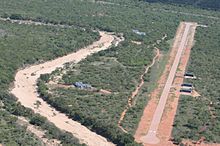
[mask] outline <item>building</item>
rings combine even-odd
[[[76,88],[85,89],[91,89],[93,87],[89,84],[87,84],[80,82],[76,82],[73,84]]]
[[[186,89],[193,89],[193,85],[190,83],[183,83],[182,85],[181,83],[181,88]]]
[[[141,32],[138,30],[133,29],[132,31],[137,34],[142,36],[143,34],[145,37],[146,33],[145,32]]]
[[[180,85],[183,87],[192,87],[194,86],[190,83],[184,83]]]
[[[184,88],[179,91],[182,93],[190,93],[191,94],[192,93],[192,89],[186,89]]]
[[[196,79],[196,76],[192,73],[185,73],[184,76],[186,78]]]

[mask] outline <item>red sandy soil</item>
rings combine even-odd
[[[151,120],[153,116],[157,106],[158,100],[159,97],[165,84],[170,69],[173,61],[175,57],[177,51],[175,48],[178,43],[179,42],[175,41],[174,46],[170,52],[170,54],[168,62],[162,75],[158,81],[158,86],[150,95],[151,98],[148,103],[144,110],[143,115],[144,116],[142,116],[135,134],[134,136],[136,141],[139,143],[141,142],[140,139],[144,134],[145,136],[148,131],[149,125],[150,127]],[[178,29],[176,34],[176,38],[179,37],[181,37],[181,33],[182,34],[184,29],[182,28],[185,27],[181,23]],[[177,39],[176,39],[174,40],[179,40]]]
[[[179,91],[181,87],[179,86],[184,82],[184,78],[180,76],[176,76],[176,77],[173,84],[174,93],[171,93],[169,99],[170,99],[168,102],[166,106],[166,111],[162,119],[159,129],[159,135],[161,139],[161,143],[157,144],[161,146],[163,145],[168,146],[173,146],[172,142],[170,141],[174,120],[177,108],[180,95],[180,93]],[[190,52],[193,45],[194,37],[197,24],[195,23],[193,27],[191,29],[191,33],[189,36],[187,47],[181,59],[179,67],[179,71],[175,74],[181,74],[183,75],[185,73],[186,69],[190,56]],[[220,146],[220,144],[207,144],[203,143],[203,140],[205,140],[205,138],[201,138],[198,142],[193,143],[192,141],[188,140],[185,144],[189,146]],[[193,96],[196,96],[194,97],[201,96],[195,91],[194,91]]]
[[[183,83],[184,79],[183,77],[176,76],[173,83],[173,87],[174,93],[172,93],[169,95],[169,99],[166,105],[165,113],[164,113],[158,132],[158,134],[161,139],[161,142],[158,144],[161,145],[172,146],[173,145],[171,141],[169,141],[171,137],[171,134],[173,126],[172,127],[174,120],[178,104],[179,96],[180,98],[180,93],[179,91],[181,87],[180,85]],[[190,55],[191,48],[193,44],[194,33],[195,35],[196,23],[191,30],[191,34],[190,34],[186,50],[185,51],[181,58],[177,74],[182,74],[182,76],[185,72],[185,71]]]
[[[169,96],[169,98],[166,105],[165,111],[163,116],[159,127],[157,136],[160,138],[160,143],[153,146],[175,146],[171,141],[170,142],[173,125],[172,127],[173,124],[177,108],[180,95],[179,91],[180,89],[180,84],[182,84],[184,80],[184,78],[180,76],[179,75],[183,75],[185,72],[186,67],[190,56],[190,52],[193,45],[193,39],[195,34],[195,30],[197,25],[196,22],[191,28],[191,32],[188,37],[189,38],[188,40],[187,47],[184,53],[181,58],[178,70],[179,71],[175,74],[177,75],[174,80],[173,84],[173,88],[170,90],[172,91]],[[166,66],[166,68],[164,72],[158,82],[158,86],[151,94],[151,99],[145,109],[137,130],[134,137],[137,142],[140,142],[140,137],[147,133],[151,120],[152,117],[157,105],[158,99],[163,87],[166,80],[167,75],[170,69],[171,64],[176,52],[174,48],[176,43],[178,44],[178,42],[175,42],[170,54],[170,58]],[[203,140],[206,140],[201,138],[201,140],[197,142],[193,143],[189,140],[183,142],[188,146],[220,146],[220,144],[207,144],[203,143]],[[181,30],[182,24],[181,24],[178,29],[176,34],[176,38],[177,37],[181,36]],[[150,146],[150,144],[144,144],[144,146]]]

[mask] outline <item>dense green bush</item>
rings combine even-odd
[[[82,76],[73,77],[71,72],[65,77],[65,81],[70,83],[75,81],[82,80],[90,83],[98,88],[102,88],[111,90],[117,94],[106,96],[98,94],[91,94],[87,92],[75,90],[59,90],[54,92],[62,93],[62,96],[53,98],[47,92],[48,88],[45,86],[43,81],[38,84],[42,96],[46,97],[51,104],[86,125],[90,125],[89,127],[97,127],[91,129],[98,129],[96,124],[93,122],[100,118],[105,120],[99,123],[108,123],[116,122],[113,124],[109,125],[112,129],[107,127],[101,128],[99,132],[103,134],[110,132],[111,136],[110,139],[119,143],[130,143],[130,135],[124,135],[116,129],[119,134],[111,132],[117,127],[116,123],[122,110],[127,101],[127,97],[130,95],[138,81],[138,77],[143,71],[143,66],[149,64],[152,57],[152,47],[148,48],[148,44],[154,43],[157,39],[161,38],[164,34],[168,34],[168,40],[172,38],[180,21],[196,21],[205,24],[213,24],[212,18],[203,17],[195,15],[187,15],[183,13],[169,13],[173,9],[178,11],[195,13],[197,14],[218,16],[219,12],[205,11],[188,8],[146,3],[129,0],[107,0],[116,4],[102,4],[89,1],[73,0],[75,1],[61,0],[33,0],[29,1],[25,0],[1,0],[0,5],[0,16],[15,19],[20,19],[30,20],[47,23],[71,25],[71,28],[68,27],[64,28],[48,26],[21,25],[0,21],[0,97],[4,104],[4,109],[7,113],[7,116],[1,116],[1,121],[7,125],[4,127],[0,127],[0,131],[6,127],[11,127],[3,137],[0,137],[1,143],[12,145],[18,145],[21,143],[11,136],[16,125],[5,117],[12,118],[11,114],[32,118],[33,113],[16,102],[15,97],[7,93],[10,84],[14,79],[14,75],[17,69],[24,67],[28,64],[37,63],[55,58],[77,50],[89,44],[98,39],[98,34],[92,31],[97,29],[123,33],[126,40],[122,46],[113,49],[109,51],[103,51],[97,56],[91,57],[86,61],[78,67],[86,74]],[[74,145],[75,140],[69,140],[70,134],[64,135],[54,125],[41,121],[38,125],[49,131],[48,135],[60,139],[68,145]],[[139,36],[133,33],[131,29],[137,29],[141,31],[146,32],[146,36]],[[88,62],[96,61],[99,62],[106,58],[103,65],[96,67]],[[130,121],[134,125],[138,123],[136,115],[137,110],[132,110],[129,114],[134,114],[134,121]],[[131,40],[143,42],[141,47],[130,43]],[[61,106],[60,103],[66,106],[68,102],[75,103],[76,107]],[[21,128],[17,133],[21,135],[25,135],[25,128]],[[37,140],[30,140],[27,145],[34,145]],[[98,81],[90,77],[95,75],[96,73]],[[10,136],[10,142],[1,142],[8,138]],[[48,81],[47,74],[43,80]],[[165,50],[163,46],[159,46],[161,50]],[[212,94],[215,94],[219,91],[213,91]],[[28,138],[34,138],[31,134]],[[215,109],[219,108],[215,104]],[[127,144],[133,146],[136,144]],[[140,106],[138,111],[141,112]],[[214,31],[218,30],[214,27]]]
[[[0,138],[0,143],[8,145],[17,145],[21,144],[22,145],[26,145],[25,142],[28,145],[41,145],[41,141],[31,134],[26,132],[26,127],[20,126],[20,125],[16,123],[17,119],[16,117],[11,115],[12,114],[18,116],[22,116],[27,118],[30,119],[30,123],[36,125],[40,127],[44,130],[46,130],[46,136],[50,138],[54,138],[60,140],[64,146],[66,145],[79,146],[83,146],[81,145],[80,145],[78,139],[74,138],[71,133],[65,132],[59,129],[53,124],[49,122],[43,117],[38,114],[34,114],[32,110],[26,108],[19,103],[16,103],[16,98],[12,95],[9,94],[4,91],[0,91],[0,101],[3,101],[4,105],[2,110],[0,107],[1,112],[0,113],[1,122],[0,123],[0,129],[4,129],[0,131],[0,135],[4,133],[5,135],[1,137]],[[17,135],[16,134],[22,137],[20,139],[18,136],[13,135]],[[22,140],[22,143],[18,141]],[[6,130],[8,132],[3,132]],[[23,140],[22,136],[24,136]]]
[[[32,118],[31,116],[30,123],[31,124],[39,126],[43,124],[44,122],[45,124],[46,118],[43,117],[39,115],[34,115]]]
[[[17,120],[17,118],[11,115],[11,114],[4,110],[0,109],[0,129],[0,143],[4,145],[10,146],[13,145],[13,146],[26,145],[30,146],[43,145],[34,135],[28,132],[27,132],[25,127],[21,126],[16,122]]]
[[[151,2],[159,2],[171,4],[179,4],[190,5],[202,8],[209,9],[220,10],[220,4],[218,0],[146,0],[144,1]]]
[[[220,110],[219,106],[220,100],[219,96],[220,90],[220,68],[219,64],[220,56],[219,47],[220,27],[220,23],[216,22],[206,28],[198,28],[195,39],[196,41],[195,46],[193,47],[188,67],[188,71],[193,73],[197,76],[197,80],[187,80],[184,82],[192,82],[199,94],[201,94],[201,97],[195,98],[187,96],[181,96],[180,99],[177,114],[175,120],[174,127],[173,131],[174,141],[179,142],[184,138],[187,139],[191,139],[196,141],[200,139],[201,137],[205,137],[207,142],[215,142],[220,143]]]
[[[13,120],[17,119],[9,114],[12,114],[18,116],[24,116],[32,119],[31,123],[32,122],[40,126],[42,121],[37,121],[38,119],[33,120],[32,114],[34,115],[32,111],[24,107],[19,103],[17,103],[16,98],[12,95],[8,94],[7,92],[9,85],[14,79],[14,75],[17,69],[31,63],[40,62],[60,56],[67,54],[69,52],[75,51],[80,48],[85,46],[98,39],[98,34],[90,31],[77,30],[69,28],[51,27],[13,24],[6,22],[1,21],[0,24],[0,63],[0,89],[1,87],[0,96],[0,101],[3,102],[4,106],[0,108],[6,110],[5,115],[7,115],[9,119],[13,117]],[[40,140],[36,139],[33,135],[25,132],[26,128],[19,125],[19,129],[15,132],[17,126],[15,122],[11,122],[4,117],[1,116],[1,121],[6,124],[0,128],[0,132],[6,127],[8,127],[7,133],[3,136],[0,137],[0,143],[8,145],[41,145]],[[16,139],[13,133],[26,137],[23,139],[23,143],[20,142],[21,138]],[[52,132],[55,126],[53,125],[51,126],[45,126],[44,130],[45,129]],[[60,133],[59,129],[55,129],[50,135]],[[79,142],[73,140],[72,145],[74,145]],[[15,18],[21,15],[13,15],[14,19],[19,19]],[[65,145],[65,139],[60,138]],[[10,137],[10,141],[6,140]],[[42,117],[37,117],[42,120]],[[47,79],[45,75],[45,80]],[[58,139],[60,137],[55,137]]]

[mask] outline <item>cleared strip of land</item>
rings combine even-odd
[[[158,132],[158,130],[161,120],[165,107],[166,103],[175,75],[182,55],[184,50],[185,50],[188,40],[188,37],[190,33],[190,30],[191,26],[195,25],[195,23],[181,23],[181,25],[185,25],[180,27],[180,31],[179,29],[178,31],[175,42],[173,46],[176,47],[172,49],[177,49],[177,54],[176,52],[175,58],[173,62],[165,85],[158,104],[151,121],[151,123],[148,130],[147,135],[146,135],[142,137],[136,135],[137,136],[135,136],[137,141],[140,141],[144,143],[152,144],[156,144],[160,142],[160,140],[157,136]],[[143,123],[139,122],[141,123],[139,124],[145,124]],[[140,138],[138,139],[137,139],[138,137]]]
[[[50,73],[56,69],[56,68],[63,67],[63,64],[70,62],[74,62],[77,63],[88,56],[99,51],[107,49],[112,45],[116,45],[124,39],[119,38],[114,35],[104,32],[100,32],[101,37],[98,41],[87,47],[76,52],[63,57],[60,57],[54,60],[50,61],[40,64],[31,66],[27,68],[19,70],[16,74],[15,79],[14,86],[10,93],[14,94],[17,97],[19,102],[26,107],[30,108],[41,115],[47,118],[50,122],[54,123],[57,127],[68,132],[72,133],[75,137],[79,139],[81,143],[84,143],[89,146],[96,146],[100,145],[103,146],[113,146],[113,143],[107,141],[107,139],[91,131],[87,128],[79,123],[69,118],[64,114],[57,111],[44,101],[40,98],[38,98],[37,88],[36,84],[37,80],[40,76],[42,74]],[[39,101],[41,106],[36,107],[36,102]]]
[[[179,64],[179,63],[182,53],[186,46],[187,41],[187,37],[190,29],[191,24],[189,23],[185,23],[186,26],[185,29],[183,36],[182,36],[180,45],[171,69],[166,83],[162,93],[157,107],[152,120],[148,133],[145,138],[144,136],[143,138],[143,142],[146,143],[159,143],[159,139],[156,136],[157,130],[159,126],[161,119],[166,103],[171,86],[174,79],[177,68]]]

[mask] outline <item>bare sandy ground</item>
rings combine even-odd
[[[81,143],[84,143],[89,146],[113,146],[114,144],[108,141],[103,137],[91,131],[87,128],[79,123],[69,118],[64,114],[57,111],[40,98],[38,98],[38,94],[36,88],[36,83],[41,74],[50,73],[59,67],[63,67],[63,63],[72,62],[78,63],[79,61],[96,52],[107,49],[111,46],[114,41],[115,46],[116,45],[123,40],[111,34],[103,32],[100,32],[101,37],[98,41],[87,47],[76,52],[63,57],[60,57],[54,60],[46,62],[41,64],[35,65],[29,67],[18,71],[15,77],[14,86],[10,93],[14,94],[17,97],[19,102],[27,108],[31,108],[34,112],[39,114],[47,118],[50,122],[54,123],[57,127],[61,129],[69,132],[79,139]],[[40,101],[41,105],[37,108],[35,105],[36,101]]]

